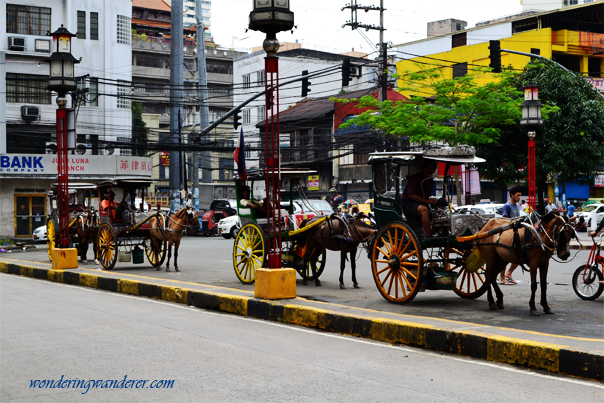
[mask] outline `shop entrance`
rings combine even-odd
[[[37,228],[46,224],[46,195],[15,195],[15,237],[32,237],[33,231]]]

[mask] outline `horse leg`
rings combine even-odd
[[[178,272],[180,271],[177,264],[178,251],[180,242],[180,239],[177,239],[174,244],[174,267],[176,272]]]
[[[537,281],[536,283],[537,271],[538,267],[536,265],[530,267],[531,289],[531,295],[529,303],[530,311],[531,315],[535,316],[539,316],[539,313],[537,311],[535,304],[535,295],[537,288]]]
[[[496,301],[496,305],[498,309],[504,309],[503,294],[499,285],[496,280],[500,272],[506,268],[507,262],[500,259],[495,263],[495,270],[493,270],[493,277],[492,282],[495,293],[497,298]]]
[[[317,262],[323,251],[323,248],[317,245],[313,251],[311,255],[310,260],[311,268],[313,272],[313,278],[315,278],[315,282],[316,286],[321,286],[321,283],[318,277],[319,275],[317,272]]]
[[[166,266],[166,272],[170,272],[170,268],[169,267],[171,256],[172,246],[172,242],[173,242],[171,238],[169,238],[168,243],[168,256]]]
[[[554,313],[549,306],[547,302],[546,296],[547,282],[547,278],[549,262],[539,267],[540,278],[541,292],[541,300],[540,300],[543,310],[545,314],[554,314]]]
[[[485,277],[485,281],[488,285],[487,292],[487,298],[489,305],[490,310],[498,310],[498,306],[497,306],[493,297],[492,290],[496,284],[496,280],[497,274],[495,264],[491,263],[487,263]]]
[[[343,275],[345,268],[345,264],[347,257],[347,252],[343,249],[339,252],[341,252],[341,263],[340,268],[339,285],[340,289],[345,289],[346,287],[343,281]]]
[[[314,250],[313,246],[314,246],[312,242],[309,242],[307,239],[306,245],[306,249],[303,258],[303,266],[305,271],[307,269],[312,254]],[[313,273],[313,277],[317,276],[316,275],[316,270],[313,264],[311,267]],[[307,278],[303,277],[302,285],[307,285]]]
[[[359,289],[361,288],[356,279],[356,263],[355,259],[356,255],[356,247],[355,250],[352,250],[349,252],[350,256],[350,262],[352,274],[352,279],[354,288]]]

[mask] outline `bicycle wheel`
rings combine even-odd
[[[603,281],[603,275],[596,265],[591,265],[587,267],[583,265],[578,267],[574,273],[572,279],[572,283],[574,291],[581,299],[588,300],[595,300],[601,295],[604,290],[604,284],[600,283]]]

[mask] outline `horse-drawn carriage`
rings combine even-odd
[[[473,147],[459,146],[431,150],[423,152],[405,152],[375,153],[370,155],[369,163],[372,167],[375,205],[374,212],[378,230],[369,250],[374,281],[381,295],[387,300],[394,303],[407,303],[413,300],[418,293],[427,290],[452,290],[462,298],[476,299],[489,290],[489,302],[492,309],[503,308],[502,295],[495,281],[495,275],[510,262],[530,265],[532,288],[531,313],[537,314],[534,308],[534,294],[537,287],[536,274],[538,267],[541,275],[541,303],[546,313],[551,313],[545,299],[546,276],[550,258],[555,251],[563,260],[569,256],[568,243],[575,234],[565,218],[553,214],[545,216],[538,222],[531,222],[529,218],[489,221],[476,214],[453,214],[448,190],[450,182],[449,167],[484,162],[481,158],[475,157]],[[401,190],[405,187],[404,179],[421,169],[422,163],[425,159],[444,163],[443,196],[439,207],[430,210],[431,237],[427,238],[421,221],[414,217],[404,217],[401,201]],[[497,305],[492,300],[490,285],[494,288],[497,295]]]
[[[262,181],[266,179],[264,170],[249,171],[246,178],[252,186],[247,186],[244,181],[236,180],[236,193],[238,213],[241,221],[241,227],[235,238],[233,250],[233,263],[235,272],[239,280],[245,284],[251,284],[255,282],[255,270],[265,266],[268,250],[269,230],[266,216],[242,202],[244,188],[249,188],[250,192],[249,200],[253,200],[253,185],[255,181]],[[304,248],[300,247],[296,235],[306,231],[309,227],[299,229],[299,225],[302,220],[314,217],[316,213],[312,211],[295,214],[293,198],[296,193],[304,196],[300,190],[299,180],[317,172],[301,169],[281,169],[281,176],[289,185],[289,203],[282,203],[279,209],[282,223],[280,234],[283,241],[282,252],[283,266],[294,268],[304,280],[318,278],[323,272],[326,261],[326,253],[323,249],[321,254],[307,265],[303,265]],[[319,223],[327,219],[322,217]],[[317,273],[312,276],[313,269]]]

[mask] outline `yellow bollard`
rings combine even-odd
[[[51,251],[52,263],[52,270],[60,270],[73,269],[78,268],[78,263],[77,248],[64,248],[62,249],[56,248]]]
[[[290,268],[270,269],[266,268],[256,269],[255,290],[255,297],[265,299],[283,299],[296,298],[296,271]]]

